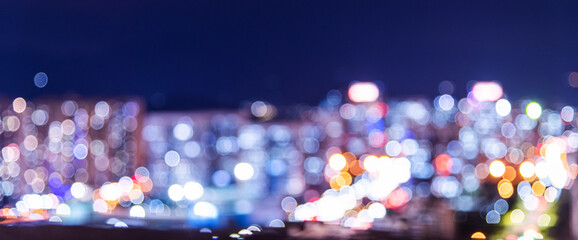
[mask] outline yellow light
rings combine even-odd
[[[532,184],[532,191],[535,196],[542,196],[544,194],[545,188],[544,183],[543,185],[541,181],[537,181]]]
[[[26,102],[23,98],[19,97],[15,99],[14,98],[13,105],[13,110],[18,113],[21,113],[25,111],[26,107]]]
[[[528,104],[526,108],[526,113],[528,116],[529,117],[533,119],[537,119],[541,116],[542,112],[542,108],[541,107],[538,103],[534,102],[532,102]]]
[[[352,182],[352,178],[350,174],[346,172],[342,172],[341,174],[340,172],[340,175],[343,179],[344,181],[342,186],[347,186],[351,184]]]
[[[329,182],[332,189],[338,190],[345,185],[346,181],[341,175],[337,175],[332,177],[331,178]]]
[[[356,82],[350,86],[348,93],[349,94],[349,98],[354,102],[372,102],[376,101],[379,97],[379,90],[376,84],[375,84],[371,82]]]
[[[510,218],[513,223],[520,223],[524,220],[525,216],[524,212],[523,211],[519,209],[514,209],[510,214]]]
[[[548,202],[552,202],[556,201],[556,199],[558,195],[558,190],[556,188],[552,187],[548,187],[545,191],[544,194],[545,200]]]
[[[495,177],[501,177],[505,172],[505,168],[506,170],[504,163],[498,160],[496,160],[492,162],[489,167],[490,174]]]
[[[346,166],[347,162],[345,158],[342,154],[333,154],[329,159],[329,165],[333,170],[337,171],[341,171]]]
[[[514,190],[513,186],[511,182],[505,179],[503,179],[498,183],[497,187],[499,195],[503,198],[510,198],[514,192]]]
[[[516,169],[511,166],[507,166],[505,169],[505,171],[502,177],[507,180],[512,181],[516,178]]]
[[[538,219],[538,225],[541,227],[545,227],[549,226],[551,221],[551,217],[547,214],[542,214]]]
[[[475,233],[471,235],[471,239],[486,239],[486,236],[481,232],[475,232]]]
[[[535,168],[534,164],[528,161],[525,161],[520,165],[519,170],[521,175],[525,178],[529,178],[533,176],[535,172]]]
[[[332,189],[339,190],[339,187],[337,183],[336,182],[336,177],[338,177],[338,175],[336,176],[331,177],[329,181],[330,187]]]

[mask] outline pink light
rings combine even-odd
[[[379,90],[375,83],[369,82],[356,82],[350,86],[348,93],[350,99],[354,102],[372,102],[376,101],[379,97]]]
[[[484,81],[480,82],[477,82],[473,87],[472,91],[475,99],[476,99],[481,102],[482,101],[495,101],[499,100],[502,96],[503,95],[503,91],[501,86],[499,83],[492,81]]]

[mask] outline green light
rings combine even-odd
[[[532,119],[537,119],[541,116],[542,112],[542,108],[541,107],[538,103],[534,102],[532,102],[528,104],[526,108],[526,114]]]

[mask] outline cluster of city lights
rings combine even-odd
[[[1,159],[0,167],[2,175],[1,202],[4,207],[1,215],[8,218],[17,217],[28,219],[48,219],[60,222],[60,216],[67,216],[71,214],[70,202],[91,200],[91,190],[113,179],[118,179],[135,167],[139,150],[136,136],[139,131],[140,104],[134,101],[79,101],[69,100],[61,102],[49,101],[41,101],[37,103],[20,98],[15,98],[2,113],[0,132],[2,140]],[[38,73],[34,82],[41,86],[45,85],[47,80],[45,74]]]
[[[211,205],[212,214],[203,214],[217,224],[232,216],[247,216],[247,220],[238,220],[242,223],[257,222],[261,224],[268,224],[285,216],[277,204],[285,195],[300,196],[305,186],[302,163],[307,153],[316,154],[319,148],[319,141],[312,127],[307,125],[269,122],[275,108],[271,105],[257,100],[250,107],[248,116],[240,111],[217,111],[182,113],[150,113],[144,122],[143,137],[149,149],[148,160],[148,168],[151,172],[151,177],[155,183],[154,189],[150,196],[163,200],[178,211],[189,212],[188,217],[196,218],[199,216],[196,205],[202,203]],[[259,205],[262,215],[252,214]],[[322,160],[318,158],[321,167]]]
[[[193,227],[218,227],[232,219],[244,227],[256,223],[272,227],[284,227],[283,221],[318,221],[356,229],[371,228],[390,231],[421,225],[435,226],[435,221],[456,212],[480,212],[480,221],[500,227],[495,237],[509,239],[538,239],[547,237],[549,229],[557,223],[556,206],[564,189],[570,189],[578,173],[576,158],[578,150],[578,120],[572,105],[549,109],[532,100],[508,100],[498,82],[487,81],[474,84],[465,98],[454,98],[452,82],[441,82],[439,95],[432,101],[417,99],[383,101],[378,86],[370,82],[353,82],[346,95],[333,89],[319,106],[300,109],[298,119],[276,120],[278,109],[268,102],[256,101],[237,111],[171,112],[143,113],[139,101],[31,101],[16,97],[2,113],[0,132],[1,155],[0,174],[1,203],[0,216],[14,219],[82,222],[91,215],[106,216],[109,224],[118,227],[129,227],[122,217],[138,219],[180,219],[188,221]],[[256,224],[235,234],[241,236],[261,230]],[[42,74],[35,76],[35,83],[44,86],[48,78]],[[473,232],[471,239],[485,239],[487,232]]]
[[[421,100],[379,102],[378,87],[369,83],[355,83],[349,89],[349,103],[321,105],[319,111],[332,111],[343,119],[340,123],[345,129],[341,141],[326,150],[326,164],[323,171],[330,188],[318,196],[304,198],[304,203],[298,205],[287,214],[290,221],[321,221],[356,228],[383,228],[384,218],[391,210],[394,215],[390,218],[403,217],[416,224],[426,224],[430,213],[424,206],[422,199],[447,199],[452,209],[457,212],[481,211],[482,219],[489,224],[499,224],[504,227],[498,238],[515,239],[539,239],[545,237],[540,233],[555,224],[556,215],[553,211],[563,189],[570,189],[578,171],[575,155],[578,149],[578,129],[573,106],[563,106],[556,110],[545,109],[537,102],[526,100],[514,103],[504,97],[500,84],[493,82],[479,82],[474,85],[466,98],[457,99],[452,96],[453,86],[447,81],[439,85],[441,94],[431,103]],[[485,239],[484,233],[478,232],[471,236],[475,239]],[[487,192],[482,186],[495,186],[495,192]],[[403,212],[404,206],[410,204],[413,210]]]

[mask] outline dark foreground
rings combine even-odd
[[[360,239],[391,239],[395,240],[400,239],[432,239],[448,239],[441,236],[414,236],[410,233],[389,233],[380,231],[364,230],[353,230],[336,226],[327,225],[320,223],[304,223],[288,224],[286,228],[265,228],[258,232],[254,232],[253,235],[230,235],[237,233],[241,229],[229,229],[213,230],[211,233],[201,232],[197,229],[172,229],[168,230],[145,228],[117,228],[105,226],[100,227],[88,226],[75,226],[54,224],[46,222],[29,222],[25,223],[13,223],[0,225],[0,239],[53,239],[66,240],[70,239],[99,240],[114,240],[118,239],[127,240],[134,239],[142,240],[203,239]]]

